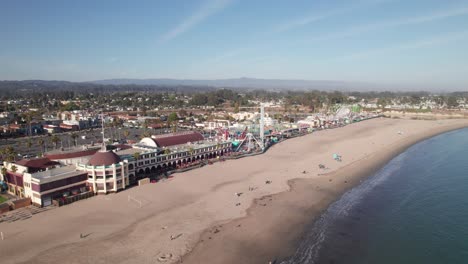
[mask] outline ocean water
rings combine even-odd
[[[313,223],[306,233],[295,254],[280,263],[287,264],[293,263],[348,264],[414,264],[418,263],[431,264],[435,263],[462,264],[468,263],[468,128],[446,133],[421,142],[413,146],[392,160],[377,173],[346,193],[337,201],[330,206],[318,220]]]

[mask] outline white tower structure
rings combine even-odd
[[[265,147],[264,132],[264,114],[265,116],[264,109],[264,105],[265,104],[261,103],[260,110],[260,129],[259,134],[260,132],[260,138],[261,144],[260,146],[262,150],[263,151]]]

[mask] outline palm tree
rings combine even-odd
[[[134,159],[137,160],[140,158],[140,153],[139,152],[135,152],[133,155]]]
[[[194,148],[192,147],[191,146],[188,150],[188,154],[189,152],[191,162],[193,162],[193,160]]]
[[[54,148],[57,149],[58,143],[60,140],[60,139],[57,135],[53,135],[51,139],[52,143],[54,144]]]
[[[45,142],[43,138],[39,138],[37,142],[41,150],[41,154],[43,154],[44,150],[44,144]]]
[[[123,133],[123,134],[125,138],[126,141],[127,139],[130,134],[131,133],[127,130],[126,129]]]
[[[32,117],[32,113],[29,112],[25,114],[24,118],[28,125],[29,129],[29,136],[32,136],[32,129],[31,125]]]
[[[77,146],[77,142],[78,134],[74,132],[72,132],[70,136],[72,138],[74,146],[76,147]]]
[[[31,139],[28,139],[26,143],[26,145],[29,151],[31,148],[33,143],[32,143]]]
[[[6,167],[2,167],[1,172],[1,173],[3,176],[4,181],[6,178],[7,171]]]
[[[164,150],[164,154],[167,155],[171,153],[171,150],[167,148]]]
[[[6,167],[2,167],[1,172],[3,176],[3,181],[8,183],[8,178],[6,177],[7,175],[7,171]],[[3,188],[0,188],[2,190],[3,192]]]
[[[149,137],[151,136],[151,133],[148,131],[146,129],[142,135],[142,138]]]
[[[192,147],[191,146],[188,150],[189,155],[192,157],[194,152],[194,148]]]
[[[120,125],[120,121],[116,116],[114,119],[113,117],[112,126],[113,127],[119,127]]]
[[[9,162],[10,162],[14,161],[16,157],[16,153],[14,149],[11,145],[7,146],[3,151],[3,152],[6,156],[5,160]]]
[[[13,175],[13,176],[15,180],[15,185],[14,194],[17,195],[17,179],[16,175]],[[10,168],[13,173],[16,174],[17,170],[18,170],[16,166],[14,165],[13,164]]]
[[[296,104],[295,109],[295,121],[297,121],[297,117],[299,110],[299,108]]]
[[[47,138],[45,138],[44,141],[44,152],[47,152],[48,150],[49,143],[49,139]]]

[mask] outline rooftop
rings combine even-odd
[[[133,155],[135,153],[155,152],[157,150],[152,150],[150,151],[142,149],[134,148],[131,148],[127,149],[123,149],[116,152],[116,154],[120,156],[129,155]]]
[[[89,159],[88,164],[88,165],[93,166],[108,166],[110,165],[119,163],[121,160],[119,156],[115,153],[112,151],[98,151]]]
[[[77,147],[69,149],[61,150],[56,150],[45,153],[44,156],[48,158],[53,160],[62,159],[68,159],[81,157],[90,156],[97,152],[100,148],[100,146],[89,146],[91,147],[86,146],[85,148],[81,147]]]
[[[203,135],[198,132],[194,131],[186,131],[180,132],[153,136],[150,138],[144,138],[139,142],[150,147],[168,147],[172,146],[185,144],[190,142],[194,142],[203,141],[204,139]]]
[[[39,172],[33,173],[31,175],[32,179],[34,179],[39,182],[45,182],[54,181],[66,178],[77,176],[86,173],[85,171],[80,171],[76,169],[76,166],[72,165],[68,166],[67,166],[55,168]]]
[[[16,164],[21,166],[28,167],[28,169],[33,171],[42,170],[59,165],[59,163],[55,161],[51,161],[49,158],[45,157],[43,158],[27,159],[23,159],[19,161],[16,162]]]

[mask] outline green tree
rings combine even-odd
[[[387,104],[387,100],[384,98],[380,97],[377,102],[377,105],[380,106],[382,107],[380,108],[385,108],[385,107]]]
[[[177,125],[178,117],[177,113],[173,112],[168,116],[168,125],[172,128],[172,132],[176,132],[177,130]]]
[[[7,171],[6,167],[2,167],[1,172],[3,176],[4,179],[6,179]]]
[[[234,108],[233,112],[235,113],[239,113],[240,109],[239,111],[240,107],[239,109],[239,103],[236,102],[234,106]]]
[[[191,100],[191,105],[202,106],[202,105],[206,105],[208,101],[207,95],[206,94],[198,93],[194,95],[193,96]]]
[[[140,156],[140,153],[139,152],[135,152],[133,155],[133,156],[135,160],[139,160]]]
[[[9,162],[13,162],[16,158],[16,152],[14,148],[10,145],[9,145],[2,151],[5,156],[5,160]]]
[[[57,149],[58,145],[58,143],[60,140],[60,139],[57,135],[53,135],[51,138],[51,142],[54,144],[54,148]]]
[[[143,133],[141,138],[150,137],[151,135],[150,131],[146,130],[143,132]]]
[[[169,114],[168,119],[167,119],[169,123],[172,123],[178,120],[178,116],[177,113],[173,112]]]
[[[449,96],[447,99],[447,104],[448,108],[455,108],[459,106],[457,99],[455,96]]]
[[[78,134],[74,132],[73,131],[70,135],[70,136],[73,141],[73,143],[75,147],[77,146],[77,142]]]

